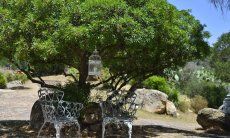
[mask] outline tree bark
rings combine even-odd
[[[88,54],[85,52],[84,52],[81,57],[80,61],[79,74],[79,83],[80,87],[81,85],[85,85],[86,83],[87,78],[88,74]]]

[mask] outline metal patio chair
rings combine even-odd
[[[39,137],[42,130],[46,123],[49,123],[47,122],[54,124],[54,126],[56,130],[56,138],[60,138],[60,131],[63,125],[76,125],[78,128],[78,136],[80,136],[80,125],[77,119],[78,119],[79,115],[80,115],[80,111],[83,107],[83,104],[79,103],[71,102],[69,102],[62,100],[64,96],[64,94],[62,91],[51,89],[46,88],[42,88],[38,91],[39,99],[41,104],[44,120],[44,122],[38,133],[38,137]]]
[[[102,119],[103,117],[102,126],[102,138],[104,138],[105,132],[105,127],[106,125],[111,123],[120,124],[125,124],[128,128],[128,132],[129,138],[131,138],[132,132],[132,124],[135,117],[135,114],[137,110],[138,106],[135,102],[136,96],[137,95],[132,95],[134,96],[125,100],[121,97],[123,96],[117,96],[113,98],[114,99],[108,101],[100,102],[100,106],[102,111]]]

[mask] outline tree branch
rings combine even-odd
[[[50,85],[45,83],[45,81],[39,76],[38,78],[41,80],[37,80],[32,77],[29,71],[31,70],[27,71],[24,69],[20,68],[20,67],[17,63],[13,62],[18,68],[19,69],[24,73],[25,73],[25,74],[29,80],[30,79],[33,83],[37,83],[41,85],[41,87],[45,87],[50,88],[59,89],[61,88],[54,85]]]
[[[67,74],[64,70],[63,75],[64,73],[65,77],[69,76],[73,78],[75,82],[78,82],[77,78],[72,74]]]

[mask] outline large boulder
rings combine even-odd
[[[39,130],[41,127],[44,121],[44,119],[41,106],[40,103],[40,102],[38,99],[34,104],[31,110],[30,119],[30,124],[31,128],[36,129],[34,130]]]
[[[197,117],[197,121],[204,129],[219,128],[226,130],[230,130],[230,116],[225,114],[220,110],[209,108],[205,108],[201,110],[198,113]]]
[[[101,109],[99,103],[96,103],[92,102],[91,104],[90,102],[88,106],[84,108],[84,112],[82,113],[81,122],[84,124],[90,125],[100,123],[102,120],[102,114]]]
[[[169,101],[167,101],[166,104],[166,112],[169,116],[170,115],[174,117],[177,117],[177,110],[173,102]]]
[[[156,90],[148,89],[138,89],[134,92],[137,94],[137,98],[136,101],[139,105],[141,102],[142,106],[142,109],[147,111],[150,112],[156,113],[163,114],[166,112],[166,103],[168,100],[167,101],[168,96],[164,93],[160,91]]]

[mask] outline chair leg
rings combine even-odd
[[[78,121],[76,121],[75,124],[77,125],[78,129],[78,131],[77,132],[79,137],[81,137],[81,130],[80,125]]]
[[[106,122],[104,120],[102,123],[102,138],[104,138],[105,130]]]
[[[124,122],[124,124],[128,126],[128,132],[129,138],[131,138],[132,132],[132,122]]]
[[[56,131],[56,138],[60,138],[60,132],[62,125],[61,123],[54,123],[54,124]]]
[[[44,122],[39,131],[37,137],[39,137],[42,130],[42,129],[46,123],[47,122]]]

